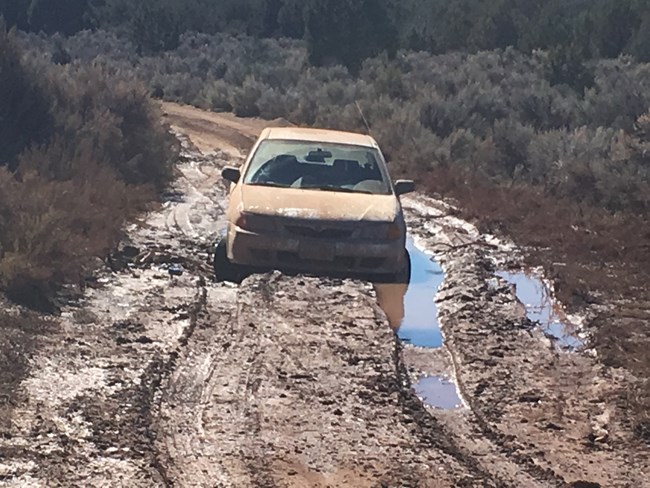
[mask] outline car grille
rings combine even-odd
[[[372,269],[382,267],[385,263],[386,259],[382,258],[363,258],[365,259],[361,259],[359,263],[360,267],[368,269]]]
[[[352,237],[353,230],[349,229],[331,228],[316,228],[307,226],[287,225],[285,227],[288,232],[295,235],[303,237],[329,239],[344,239]]]

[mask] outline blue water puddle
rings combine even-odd
[[[407,243],[411,264],[411,278],[409,284],[376,284],[375,288],[380,305],[386,314],[391,326],[396,332],[401,341],[424,348],[440,348],[443,344],[443,338],[439,326],[437,305],[434,300],[437,292],[445,277],[442,268],[433,258],[416,247],[412,238],[408,237]],[[447,379],[436,376],[424,376],[412,387],[425,404],[442,409],[454,409],[461,405],[455,384]]]
[[[443,342],[438,321],[438,311],[434,299],[438,289],[444,280],[444,273],[439,265],[430,257],[416,247],[410,237],[407,242],[411,263],[411,278],[409,284],[379,284],[375,285],[379,303],[386,314],[391,326],[397,333],[401,340],[417,346],[433,348],[441,347]]]
[[[398,330],[398,335],[402,341],[423,347],[437,348],[442,346],[443,340],[438,321],[438,309],[434,300],[438,290],[444,279],[444,273],[440,265],[414,245],[410,239],[407,248],[409,252],[411,261],[411,279],[404,297],[404,315]]]
[[[454,409],[462,407],[462,402],[458,394],[456,386],[453,382],[443,378],[435,376],[428,376],[421,379],[414,385],[414,389],[418,397],[426,404],[442,409]]]
[[[555,302],[546,284],[540,279],[524,272],[507,272],[503,271],[495,274],[515,287],[515,292],[518,299],[525,307],[527,316],[530,320],[539,323],[544,332],[555,340],[558,346],[565,349],[574,350],[584,346],[584,342],[577,334],[577,327],[567,319],[565,315]]]

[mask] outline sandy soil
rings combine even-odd
[[[129,231],[130,238],[82,299],[65,308],[57,326],[33,354],[9,421],[0,424],[0,486],[411,487],[650,487],[649,451],[635,442],[617,404],[612,402],[624,372],[602,367],[589,351],[570,353],[560,351],[525,318],[511,288],[492,273],[519,264],[516,250],[506,242],[479,234],[472,225],[455,218],[452,207],[420,195],[403,199],[409,225],[420,246],[434,253],[447,273],[438,301],[446,347],[437,352],[402,344],[393,333],[369,283],[286,276],[276,273],[252,276],[239,286],[212,282],[209,261],[211,246],[224,224],[225,187],[218,174],[223,165],[238,164],[264,123],[165,103],[165,118],[179,134],[184,147],[179,179],[162,207]],[[423,406],[410,385],[420,374],[447,374],[457,380],[466,407],[448,412]]]

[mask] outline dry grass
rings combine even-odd
[[[0,239],[3,251],[0,261],[0,287],[15,301],[45,312],[53,311],[43,297],[49,295],[57,284],[81,280],[87,267],[96,257],[105,255],[117,242],[121,234],[121,227],[125,219],[131,217],[156,195],[154,191],[143,189],[137,192],[115,178],[114,172],[96,165],[94,171],[86,167],[90,174],[86,177],[65,181],[49,180],[34,172],[22,173],[18,179],[6,169],[0,168],[0,228],[2,232]],[[85,164],[92,165],[91,161],[84,160]]]

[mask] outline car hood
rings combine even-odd
[[[395,195],[381,195],[361,193],[347,193],[341,192],[270,187],[250,185],[243,185],[239,188],[241,203],[239,208],[244,211],[258,214],[310,219],[357,221],[367,220],[374,221],[394,221],[399,213],[399,204]]]

